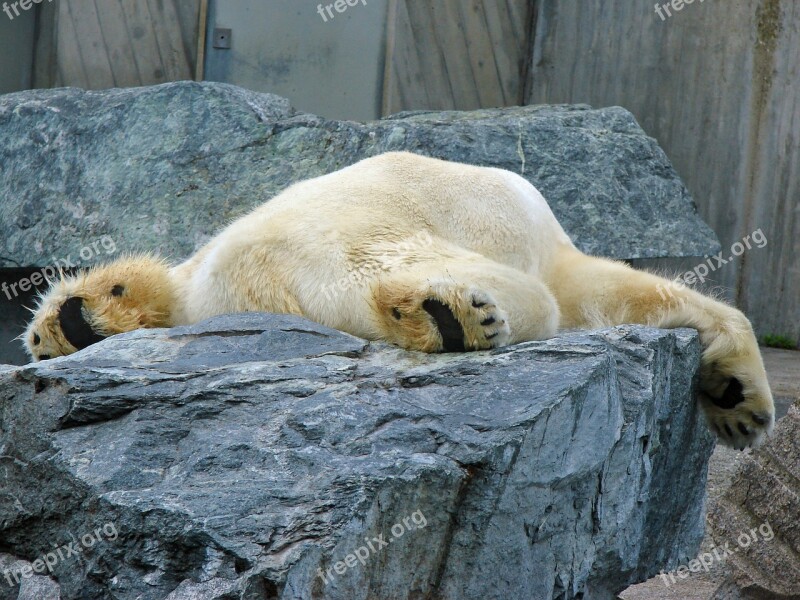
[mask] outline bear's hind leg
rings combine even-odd
[[[689,327],[698,330],[703,348],[700,372],[701,404],[713,429],[725,443],[739,449],[756,444],[772,428],[775,413],[772,396],[757,341],[750,322],[739,310],[670,281],[610,260],[583,255],[575,250],[564,250],[554,263],[551,284],[562,310],[563,327],[597,327],[627,323],[638,323],[661,328]]]
[[[385,274],[373,286],[372,304],[376,330],[381,338],[408,349],[429,352],[476,350],[498,347],[517,342],[550,337],[558,330],[559,310],[554,297],[541,281],[523,272],[471,253],[467,256],[415,264],[411,269]]]

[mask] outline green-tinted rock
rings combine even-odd
[[[66,259],[75,265],[103,261],[109,252],[157,250],[174,261],[190,255],[224,224],[271,197],[295,181],[327,173],[373,155],[392,150],[406,150],[461,162],[500,167],[522,174],[541,190],[564,226],[581,250],[621,258],[703,255],[716,251],[718,243],[712,231],[701,221],[684,185],[655,141],[645,135],[630,113],[620,108],[593,110],[586,106],[541,106],[465,112],[410,113],[367,124],[331,121],[292,111],[287,100],[222,84],[181,82],[152,87],[89,92],[75,89],[38,90],[0,96],[0,267],[42,267]],[[96,242],[106,235],[115,243],[101,246]]]

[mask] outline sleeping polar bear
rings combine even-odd
[[[129,257],[59,281],[42,297],[24,337],[28,352],[37,360],[68,354],[117,333],[145,327],[166,327],[192,323],[217,314],[250,311],[265,311],[295,314],[366,339],[385,340],[411,350],[430,352],[477,350],[551,337],[561,328],[592,328],[634,322],[663,328],[690,327],[697,329],[704,349],[701,368],[701,400],[710,424],[724,442],[740,449],[758,442],[774,423],[774,407],[759,349],[750,323],[740,311],[688,289],[669,289],[670,281],[611,260],[587,256],[576,249],[539,192],[523,178],[505,170],[464,165],[405,153],[386,153],[321,177],[298,183],[228,226],[186,262],[173,267],[151,256]]]

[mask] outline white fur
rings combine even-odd
[[[249,311],[266,311],[296,314],[360,337],[387,340],[412,350],[439,351],[448,341],[430,310],[431,301],[447,308],[463,330],[463,348],[477,349],[552,336],[557,329],[627,323],[698,328],[704,349],[701,387],[709,420],[727,442],[739,447],[755,442],[773,426],[774,406],[751,323],[738,310],[688,289],[676,290],[668,281],[611,260],[586,256],[576,249],[539,192],[522,177],[507,171],[448,162],[406,153],[386,153],[318,178],[297,183],[225,228],[192,258],[166,272],[162,264],[144,259],[111,265],[60,285],[66,295],[81,295],[93,324],[107,335],[139,326],[163,326],[163,322],[147,315],[164,315],[170,325],[193,323],[216,314]],[[56,323],[60,304],[46,298],[26,334],[31,355],[58,355],[70,350]],[[130,291],[118,299],[109,296],[110,288],[120,282]],[[720,408],[711,399],[740,398],[734,408]],[[733,381],[743,391],[724,396]],[[33,344],[36,331],[44,338],[36,349]]]

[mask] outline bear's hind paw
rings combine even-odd
[[[774,423],[774,408],[771,396],[760,394],[757,389],[746,390],[738,378],[732,377],[721,395],[712,395],[708,392],[701,392],[702,404],[708,421],[712,429],[718,436],[721,442],[738,450],[757,446],[771,429]]]

